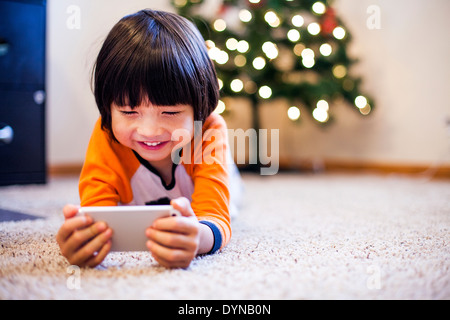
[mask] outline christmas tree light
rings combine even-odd
[[[357,97],[356,97],[355,101],[355,105],[360,109],[364,108],[367,104],[367,99],[363,96],[359,96]]]
[[[289,40],[293,42],[297,42],[299,40],[301,36],[299,31],[295,29],[292,29],[288,31],[287,36]]]
[[[218,104],[214,112],[218,114],[222,114],[226,109],[226,107],[225,103],[221,100],[219,100]]]
[[[250,22],[253,17],[252,13],[249,10],[245,9],[241,9],[239,13],[239,17],[242,22]]]
[[[313,4],[312,9],[316,14],[321,14],[325,13],[326,9],[325,3],[324,5],[322,2],[317,2]]]
[[[310,24],[309,24],[307,28],[308,32],[312,35],[318,35],[320,32],[321,31],[320,26],[318,23],[314,22]]]
[[[327,43],[325,43],[320,46],[319,50],[322,55],[327,57],[331,55],[332,51],[332,46]]]
[[[299,119],[301,114],[301,113],[299,108],[295,106],[291,106],[288,110],[287,112],[289,119],[290,119],[294,121]]]
[[[272,89],[268,86],[262,86],[259,90],[259,94],[261,98],[265,99],[269,99],[272,95]]]

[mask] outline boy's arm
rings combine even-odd
[[[202,223],[200,223],[199,233],[200,235],[198,254],[206,254],[213,251],[213,248],[215,241],[214,235],[211,228],[206,225]]]
[[[228,243],[231,237],[231,230],[229,210],[229,206],[230,196],[229,187],[228,164],[226,155],[228,151],[228,142],[226,124],[222,117],[213,113],[205,122],[203,127],[201,163],[195,161],[199,155],[197,150],[192,149],[192,164],[185,166],[192,178],[194,183],[194,189],[191,206],[200,222],[202,224],[209,227],[214,239],[214,243],[209,253],[213,253],[222,248]]]

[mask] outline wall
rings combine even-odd
[[[369,117],[363,117],[346,105],[337,105],[334,124],[324,129],[314,124],[310,116],[303,110],[301,124],[294,124],[286,117],[287,104],[283,101],[274,101],[261,105],[262,124],[267,128],[280,129],[280,157],[293,162],[315,159],[360,162],[375,162],[405,165],[429,165],[437,163],[450,166],[450,137],[446,122],[450,117],[450,65],[448,61],[450,46],[447,33],[450,28],[450,21],[446,16],[450,9],[450,2],[446,0],[395,0],[337,0],[334,7],[354,37],[350,50],[351,54],[361,59],[351,72],[364,77],[363,89],[376,99],[377,107]],[[98,115],[89,85],[90,71],[96,55],[106,34],[115,22],[123,15],[148,6],[149,1],[58,0],[49,0],[47,94],[48,120],[48,157],[50,166],[61,166],[82,163],[91,128]],[[227,117],[230,127],[246,127],[239,110],[248,110],[238,102],[230,106],[231,111]],[[73,3],[81,9],[81,29],[69,29],[66,24],[71,14],[66,11]],[[375,4],[380,10],[380,29],[370,30],[366,24],[369,15],[366,8]],[[151,0],[151,8],[171,10],[167,0]]]
[[[450,2],[444,0],[422,1],[418,0],[410,1],[366,0],[362,1],[342,0],[337,3],[337,11],[353,34],[354,40],[351,50],[354,56],[362,58],[354,71],[365,78],[364,88],[376,98],[378,107],[370,118],[359,121],[346,121],[346,112],[339,116],[339,124],[330,130],[329,134],[322,134],[319,140],[325,157],[330,157],[404,163],[431,163],[444,161],[449,164],[450,139],[447,121],[450,117],[450,65],[446,60],[450,53],[450,44],[446,39],[446,30],[450,30],[450,23],[446,13],[450,11]],[[381,20],[380,29],[369,30],[365,24],[369,16],[366,10],[371,5],[377,5],[380,9]]]
[[[377,107],[370,116],[363,117],[353,108],[342,104],[334,105],[338,108],[334,114],[335,122],[330,126],[324,129],[315,125],[305,110],[302,123],[298,125],[291,122],[286,116],[280,117],[289,106],[282,101],[264,104],[261,110],[264,125],[269,128],[281,128],[280,133],[281,146],[279,155],[284,155],[293,162],[304,160],[322,159],[335,161],[366,162],[412,165],[450,164],[450,128],[446,122],[450,120],[450,65],[447,61],[450,54],[450,42],[446,40],[446,30],[450,30],[450,22],[446,14],[450,11],[450,2],[445,0],[423,1],[419,0],[411,1],[341,0],[335,2],[337,12],[353,35],[353,41],[350,50],[351,55],[360,59],[359,63],[353,67],[352,72],[364,78],[363,89],[376,99]],[[369,29],[366,24],[367,20],[371,15],[365,12],[370,5],[377,5],[380,9],[380,29]]]

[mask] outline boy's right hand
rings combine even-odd
[[[69,263],[73,265],[94,267],[101,263],[111,249],[111,239],[113,232],[104,222],[99,222],[93,223],[92,217],[86,216],[76,216],[78,212],[79,207],[72,205],[66,205],[63,210],[65,221],[59,230],[56,236],[56,240],[64,257],[66,257]]]

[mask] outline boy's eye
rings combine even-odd
[[[135,111],[119,111],[124,115],[130,115],[137,114],[137,112]]]
[[[170,116],[171,116],[179,114],[181,112],[169,112],[167,111],[162,113]]]

